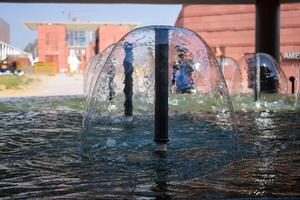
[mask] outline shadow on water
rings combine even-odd
[[[169,189],[170,183],[166,180],[168,180],[168,175],[169,175],[171,170],[171,166],[166,163],[167,155],[167,153],[165,152],[157,152],[153,155],[158,159],[157,166],[156,168],[155,166],[154,182],[154,186],[151,190],[156,194],[155,197],[157,199],[164,199],[168,200],[171,199],[171,195],[167,194],[171,191]]]

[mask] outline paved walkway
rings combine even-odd
[[[59,74],[55,76],[31,76],[32,78],[37,79],[37,80],[32,83],[29,87],[23,90],[10,90],[0,91],[0,98],[3,97],[7,98],[8,97],[18,97],[41,96],[54,96],[77,95],[82,95],[83,93],[83,75],[80,75],[68,76],[64,74]]]

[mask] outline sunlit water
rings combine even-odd
[[[300,113],[295,112],[273,113],[261,112],[237,113],[239,132],[238,136],[231,132],[221,131],[222,127],[206,116],[207,121],[199,122],[189,118],[171,119],[169,150],[164,156],[154,153],[153,135],[150,130],[152,125],[147,123],[147,119],[134,119],[135,129],[130,123],[125,126],[105,126],[84,134],[81,131],[83,100],[78,97],[65,97],[57,98],[50,97],[46,98],[35,98],[0,100],[0,135],[0,198],[7,199],[30,199],[34,198],[43,199],[88,199],[92,198],[105,199],[199,199],[203,198],[212,199],[239,199],[257,197],[284,197],[288,199],[295,199],[300,198],[300,135]],[[112,134],[102,134],[108,131]]]

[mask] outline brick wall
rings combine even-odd
[[[97,29],[96,41],[99,43],[97,44],[100,52],[101,52],[107,47],[112,44],[117,42],[127,33],[132,29],[129,25],[124,25],[113,24],[109,25],[104,25],[100,26],[98,30]]]
[[[192,30],[196,32],[207,42],[210,47],[220,47],[224,50],[225,56],[231,57],[238,61],[247,53],[251,53],[255,51],[255,5],[184,5],[176,21],[176,26],[184,27]],[[280,45],[280,50],[283,55],[286,52],[300,52],[300,3],[295,3],[291,4],[281,4],[281,17],[280,32],[281,36]],[[282,61],[282,68],[288,79],[292,76],[295,76],[296,81],[299,81],[298,69],[300,65],[300,60],[292,62],[286,61]],[[291,82],[288,81],[288,89],[291,93]]]

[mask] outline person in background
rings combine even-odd
[[[1,65],[0,70],[1,73],[10,74],[15,74],[13,73],[18,72],[16,71],[17,67],[17,62],[13,59],[12,59],[9,57],[7,57],[7,58],[1,61]]]
[[[72,75],[78,72],[79,70],[79,64],[81,63],[77,56],[76,55],[74,50],[70,50],[70,55],[68,57],[68,62],[70,74]]]
[[[14,59],[12,62],[8,64],[8,70],[10,70],[10,72],[14,74],[17,68],[17,63]]]
[[[8,67],[7,64],[7,58],[3,60],[2,60],[0,64],[0,73],[5,73],[6,72]]]
[[[192,66],[193,65],[191,57],[189,51],[185,48],[180,47],[177,49],[178,55],[178,59],[173,67],[173,71],[172,84],[176,86],[176,92],[179,93],[194,93],[194,82],[192,76],[194,70]]]

